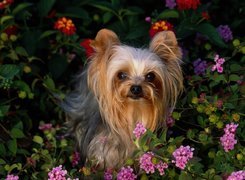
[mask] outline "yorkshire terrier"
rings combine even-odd
[[[133,131],[137,123],[141,122],[145,128],[155,131],[160,127],[165,127],[165,122],[169,109],[174,108],[178,96],[183,87],[183,77],[181,69],[181,58],[182,54],[177,42],[175,35],[172,31],[166,31],[160,32],[154,36],[149,45],[149,48],[137,48],[125,45],[121,43],[117,35],[112,30],[102,29],[97,34],[95,40],[91,41],[90,45],[94,50],[86,69],[78,77],[78,84],[76,89],[66,97],[63,106],[68,116],[68,126],[70,131],[74,136],[81,154],[81,158],[84,164],[92,161],[101,168],[118,168],[122,166],[126,159],[131,156],[136,148],[134,141]]]

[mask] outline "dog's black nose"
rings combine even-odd
[[[142,92],[142,87],[138,85],[135,85],[131,86],[130,90],[133,95],[140,95]]]

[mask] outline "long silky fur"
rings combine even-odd
[[[75,139],[77,144],[76,143],[76,148],[80,151],[81,159],[81,163],[84,164],[86,160],[88,152],[88,148],[91,141],[96,134],[97,129],[103,125],[100,114],[98,103],[90,89],[89,91],[87,80],[87,67],[81,74],[76,77],[76,81],[77,83],[74,91],[67,95],[65,99],[61,104],[61,106],[64,110],[66,112],[68,121],[67,120],[66,125],[68,130],[68,134],[72,135]]]

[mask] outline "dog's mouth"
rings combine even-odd
[[[133,95],[131,94],[127,96],[129,98],[133,100],[139,100],[145,97],[142,95]]]

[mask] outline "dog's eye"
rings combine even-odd
[[[146,74],[145,79],[147,82],[152,82],[155,78],[155,74],[153,72],[149,72],[151,73]]]
[[[117,75],[120,80],[125,80],[127,78],[127,74],[124,72],[119,72],[118,75]]]

